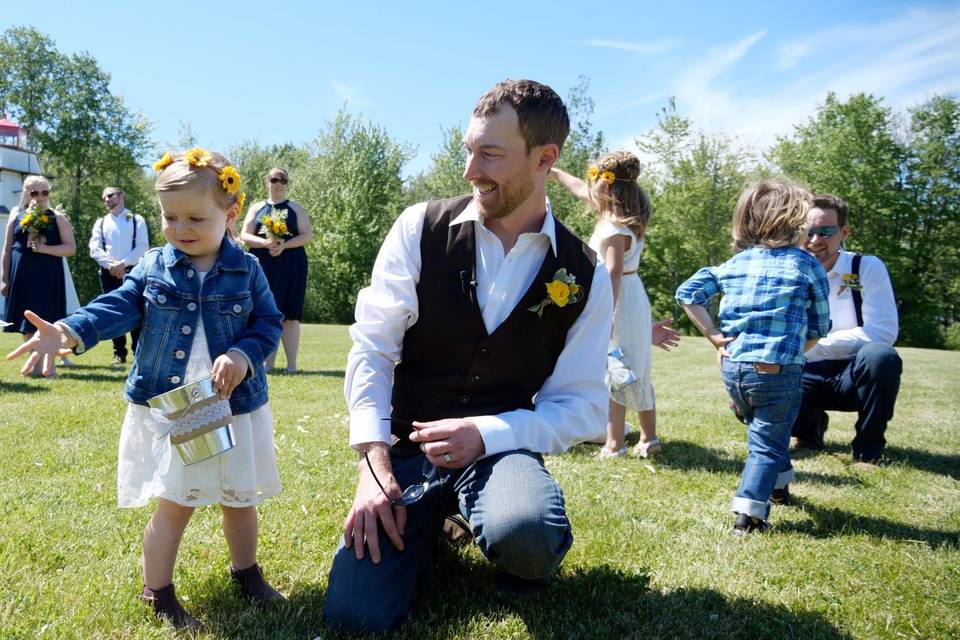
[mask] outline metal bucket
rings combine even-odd
[[[169,436],[172,445],[176,448],[181,459],[185,465],[196,464],[227,451],[235,446],[235,438],[232,426],[229,402],[218,398],[210,376],[189,384],[183,385],[148,400],[148,405],[173,426],[160,437]]]

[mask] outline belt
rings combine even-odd
[[[761,362],[753,363],[753,367],[757,373],[764,374],[779,374],[781,371],[781,365],[779,364],[765,363]]]
[[[630,275],[638,273],[638,270],[632,270],[630,271],[626,271],[622,272],[622,275]]]

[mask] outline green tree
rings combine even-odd
[[[585,176],[590,161],[597,158],[605,151],[604,134],[600,131],[594,131],[592,121],[594,109],[594,101],[589,95],[589,81],[585,76],[580,76],[577,83],[570,91],[565,102],[571,122],[571,130],[557,163],[557,167],[575,176]],[[579,200],[558,184],[551,182],[548,185],[548,194],[555,215],[576,234],[585,239],[589,238],[596,223],[596,214],[583,205]]]
[[[842,103],[832,92],[809,120],[796,128],[792,137],[780,140],[769,155],[783,171],[806,182],[813,191],[837,195],[849,204],[852,233],[847,243],[851,250],[877,255],[887,265],[900,308],[900,343],[917,346],[942,346],[945,327],[955,314],[951,287],[956,286],[957,208],[957,100],[937,97],[913,111],[906,139],[900,134],[901,124],[881,98],[859,93]]]
[[[411,203],[453,197],[469,193],[472,187],[463,177],[466,161],[466,151],[463,144],[463,132],[459,126],[452,126],[443,130],[443,141],[440,151],[432,155],[432,166],[426,171],[421,173],[412,180],[406,195],[406,202]]]
[[[679,311],[674,299],[676,288],[700,267],[719,264],[730,256],[730,227],[732,215],[739,194],[747,182],[750,155],[738,149],[731,139],[694,131],[691,122],[677,113],[675,104],[673,100],[658,115],[658,125],[635,142],[650,160],[642,180],[653,204],[653,212],[646,236],[646,243],[641,272],[655,318],[672,316],[680,326],[689,329],[689,323]]]

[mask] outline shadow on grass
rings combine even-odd
[[[269,372],[269,376],[286,377],[327,377],[342,378],[346,375],[344,370],[307,370],[301,369],[294,372],[289,372],[284,369],[274,369]]]
[[[801,522],[788,522],[778,526],[777,531],[789,531],[801,533],[817,538],[822,538],[860,533],[880,538],[926,543],[932,547],[960,547],[960,531],[946,531],[934,529],[927,529],[879,517],[851,514],[840,509],[820,507],[808,500],[792,495],[792,503],[801,508],[810,518]]]
[[[91,370],[79,370],[75,369],[65,369],[61,375],[58,369],[58,373],[63,380],[77,380],[103,382],[122,382],[127,378],[128,372],[126,369],[116,369],[104,368],[114,373],[97,373]]]
[[[488,563],[451,552],[442,554],[437,580],[421,597],[410,619],[390,638],[519,637],[525,631],[532,639],[631,638],[816,638],[826,640],[846,640],[850,638],[817,612],[791,611],[785,606],[729,596],[710,589],[683,589],[666,593],[649,591],[649,575],[629,574],[610,566],[562,571],[555,583],[542,593],[524,598],[510,597],[496,593],[494,570]],[[347,638],[384,636],[358,635],[329,629],[322,623],[323,591],[318,587],[293,592],[288,603],[278,611],[261,613],[243,601],[225,580],[211,587],[212,598],[206,599],[208,631],[217,637],[301,638]]]
[[[12,382],[4,381],[0,385],[0,391],[7,393],[26,393],[49,392],[51,388],[47,385],[39,385],[16,381]]]
[[[892,446],[888,446],[884,449],[883,458],[887,463],[896,465],[901,464],[922,471],[949,476],[955,480],[960,480],[960,455],[954,455],[930,452],[919,449]],[[846,445],[827,442],[823,450],[817,451],[806,449],[796,449],[790,453],[795,460],[809,459],[822,455],[835,455],[850,458],[850,447]]]

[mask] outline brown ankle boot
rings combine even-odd
[[[261,567],[255,562],[251,567],[239,570],[231,566],[231,577],[240,587],[244,595],[261,606],[272,607],[286,601],[285,597],[275,589],[264,579]]]
[[[174,585],[171,584],[162,589],[154,590],[144,586],[139,598],[151,604],[156,616],[171,623],[176,629],[201,629],[201,623],[190,615],[182,606],[176,597]]]

